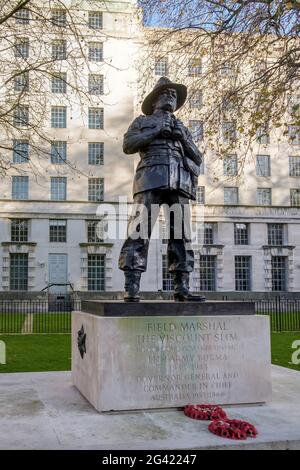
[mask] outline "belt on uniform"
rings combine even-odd
[[[151,150],[147,150],[144,154],[143,152],[143,157],[145,158],[153,156],[171,156],[182,158],[182,155],[180,151],[176,149],[152,149]]]

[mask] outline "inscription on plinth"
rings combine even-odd
[[[264,402],[270,399],[271,388],[270,373],[270,347],[268,318],[263,316],[175,317],[102,318],[83,313],[75,313],[73,324],[73,382],[98,410],[106,411],[111,410],[141,409],[182,406],[189,403],[220,403],[224,404]],[[74,337],[83,324],[86,334],[86,354],[82,360],[76,347]],[[97,345],[96,352],[88,350]]]

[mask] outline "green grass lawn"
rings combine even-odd
[[[292,354],[297,350],[292,348],[292,343],[296,340],[300,340],[300,331],[298,332],[292,332],[272,333],[271,338],[272,363],[277,365],[294,369],[300,371],[300,364],[296,365],[291,363],[291,358]],[[298,356],[300,359],[300,352]],[[296,348],[299,349],[299,347]]]
[[[6,345],[6,365],[0,364],[0,372],[22,372],[51,371],[70,370],[71,366],[71,334],[53,334],[51,335],[0,335],[0,340],[4,341]]]
[[[0,335],[0,339],[6,343],[7,356],[6,365],[0,365],[0,372],[18,372],[41,371],[49,371],[70,370],[71,366],[71,338],[70,334],[51,334],[39,335],[35,334],[33,335]],[[300,365],[295,365],[291,364],[291,356],[295,350],[291,348],[293,341],[300,340],[300,332],[296,333],[273,333],[271,337],[272,353],[272,363],[278,365],[295,369],[300,371]]]

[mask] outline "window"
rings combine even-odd
[[[195,239],[197,244],[202,245],[213,245],[214,243],[215,234],[216,228],[215,229],[216,224],[214,223],[202,223],[200,222],[196,224],[196,234]]]
[[[89,20],[88,22],[89,28],[96,29],[102,29],[103,27],[103,16],[102,12],[89,12]]]
[[[237,245],[248,245],[249,243],[249,225],[244,223],[235,223],[234,226],[234,243]]]
[[[87,241],[90,243],[96,243],[103,242],[103,235],[99,221],[100,220],[90,220],[88,221],[87,222]]]
[[[201,121],[197,120],[189,120],[189,124],[188,126],[192,136],[193,140],[196,142],[203,140],[203,124]]]
[[[103,108],[89,108],[88,121],[88,125],[89,129],[103,129],[103,118],[104,113]]]
[[[204,223],[204,239],[203,241],[204,245],[210,245],[214,244],[214,240],[215,224],[213,223]]]
[[[55,76],[52,76],[51,81],[51,91],[54,93],[66,93],[67,89],[67,84],[66,82],[67,78],[67,74],[65,73],[58,73],[60,74],[55,74]]]
[[[22,253],[10,253],[10,290],[17,290],[19,291],[28,289],[28,254]]]
[[[238,188],[236,187],[224,187],[224,204],[227,205],[235,205],[239,204],[239,199]]]
[[[49,241],[52,242],[66,242],[67,240],[67,221],[65,220],[50,220],[49,223]]]
[[[28,91],[29,87],[29,72],[27,71],[28,72],[23,72],[18,74],[14,79],[14,90],[17,91],[22,91],[20,92]]]
[[[288,113],[296,117],[299,117],[300,109],[300,95],[291,95],[288,99]]]
[[[223,162],[224,176],[237,176],[238,172],[238,167],[237,156],[235,155],[229,155],[225,157]]]
[[[163,57],[163,58],[156,60],[155,67],[155,75],[163,76],[167,76],[168,74],[168,59],[167,57]]]
[[[29,187],[29,180],[28,176],[13,176],[12,179],[12,199],[15,200],[26,200],[28,199]]]
[[[67,178],[65,177],[51,177],[51,200],[66,200]]]
[[[198,186],[196,192],[196,202],[200,204],[205,204],[205,187],[203,186]]]
[[[221,108],[224,113],[233,111],[235,107],[235,103],[232,97],[224,97],[222,101]]]
[[[294,145],[300,145],[300,125],[289,125],[288,128],[288,132],[290,143]]]
[[[285,291],[287,287],[286,276],[287,278],[287,268],[286,270],[287,264],[287,258],[283,256],[272,256],[271,262],[272,280],[272,291]]]
[[[203,101],[203,95],[201,91],[196,91],[194,92],[193,92],[189,100],[191,109],[199,109],[202,107]]]
[[[293,177],[299,177],[300,175],[300,157],[298,156],[293,156],[289,157],[289,175]]]
[[[14,242],[27,242],[28,240],[28,226],[29,222],[28,219],[12,219],[11,222],[11,241]]]
[[[103,75],[89,74],[88,87],[89,94],[96,95],[102,95],[103,93]]]
[[[204,175],[205,171],[204,159],[204,157],[205,159],[204,154],[202,154],[202,161],[200,166],[199,175]]]
[[[104,163],[104,143],[102,142],[92,142],[88,143],[88,161],[89,165],[103,165]]]
[[[169,272],[168,267],[168,262],[167,255],[163,254],[162,257],[162,290],[165,291],[172,291],[174,287],[173,281],[173,277],[171,273]]]
[[[229,113],[234,110],[235,106],[233,99],[225,98],[224,98],[222,102],[221,108],[224,114],[227,113]]]
[[[270,156],[268,155],[257,155],[256,160],[256,174],[257,176],[266,177],[270,177]]]
[[[89,43],[89,60],[92,61],[98,62],[103,61],[103,43],[99,42],[91,42],[93,43]]]
[[[67,110],[67,108],[63,106],[53,106],[51,109],[51,127],[54,128],[66,128]]]
[[[29,123],[29,106],[25,105],[19,105],[14,109],[13,114],[13,125],[20,128],[24,127],[28,127]]]
[[[66,11],[63,9],[55,9],[51,10],[51,21],[54,26],[62,27],[66,25]]]
[[[200,272],[200,291],[211,291],[215,290],[216,286],[216,256],[212,255],[200,255],[200,266],[199,264]]]
[[[264,124],[257,129],[256,134],[256,139],[258,143],[263,144],[268,144],[270,143],[269,128],[268,124]]]
[[[254,67],[254,79],[261,79],[266,72],[268,67],[268,65],[266,61],[264,59],[263,61],[257,62]]]
[[[103,201],[104,199],[104,179],[102,178],[89,178],[88,181],[88,200],[94,202],[99,201]]]
[[[14,16],[17,24],[29,24],[30,20],[30,12],[28,9],[24,8],[20,8],[15,14]]]
[[[67,56],[66,41],[67,40],[57,40],[52,43],[52,59],[57,60],[65,60]]]
[[[231,63],[229,62],[225,62],[221,65],[220,72],[221,76],[225,77],[229,77],[233,75],[233,68]]]
[[[88,254],[88,291],[105,291],[105,255],[101,254]]]
[[[29,38],[19,38],[21,39],[17,39],[15,43],[15,47],[14,51],[15,53],[15,57],[21,58],[25,59],[29,57]]]
[[[238,291],[250,291],[251,289],[251,257],[249,256],[235,256],[235,290]]]
[[[67,158],[67,142],[65,141],[53,141],[55,142],[51,142],[51,163],[54,164],[62,164],[66,162]]]
[[[271,245],[278,245],[282,246],[284,243],[284,225],[280,223],[270,223],[272,224],[268,224],[268,244]]]
[[[28,140],[13,140],[13,163],[24,163],[28,162],[29,158],[29,144]]]
[[[229,143],[235,140],[236,140],[236,127],[235,122],[223,122],[222,125],[222,136],[225,143]]]
[[[188,65],[188,75],[193,77],[201,75],[202,71],[202,62],[201,58],[198,57],[196,58],[191,59]]]
[[[167,244],[168,242],[169,234],[167,229],[167,225],[163,219],[160,223],[159,228],[160,231],[159,232],[160,239],[163,244]]]
[[[272,203],[272,192],[271,188],[257,188],[257,204],[260,205],[271,205]]]
[[[290,192],[290,202],[291,206],[300,207],[300,189],[291,189]]]

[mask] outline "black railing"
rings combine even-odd
[[[283,299],[278,297],[274,300],[256,300],[255,304],[256,308],[256,314],[267,315],[270,317],[270,321],[271,331],[275,332],[290,331],[300,331],[300,299]]]
[[[53,300],[49,298],[49,300],[0,300],[0,334],[8,334],[19,333],[23,334],[36,333],[71,333],[71,319],[72,311],[81,311],[81,300],[70,298],[66,300],[64,298]],[[270,321],[271,331],[275,332],[290,331],[300,331],[300,299],[282,299],[278,298],[274,300],[255,300],[256,315],[257,314],[270,316]]]
[[[23,333],[23,334],[34,333],[71,333],[71,312],[77,310],[81,310],[81,304],[80,300],[68,299],[61,299],[55,300],[50,299],[48,300],[0,300],[0,334]]]

